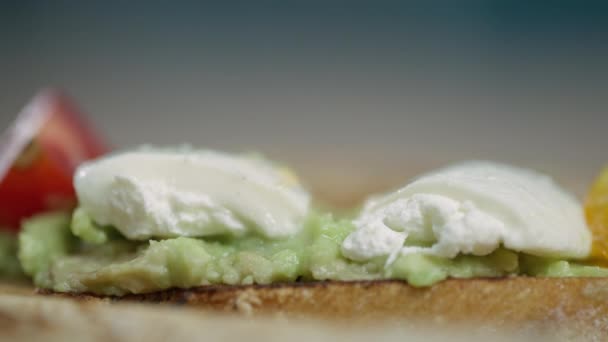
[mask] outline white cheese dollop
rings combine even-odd
[[[507,249],[539,256],[567,258],[585,258],[591,251],[591,234],[584,221],[581,204],[571,195],[554,183],[549,177],[533,171],[497,163],[480,161],[457,164],[422,176],[397,191],[367,201],[360,215],[355,222],[356,230],[349,235],[342,244],[342,254],[353,260],[362,261],[381,256],[388,256],[388,264],[400,254],[425,253],[441,257],[452,258],[459,254],[487,255],[502,245]]]
[[[112,225],[130,240],[184,236],[197,237],[221,234],[241,235],[253,231],[269,238],[285,238],[297,233],[309,209],[310,196],[298,183],[296,178],[287,170],[260,159],[209,151],[179,150],[175,151],[153,150],[140,150],[115,154],[83,164],[76,171],[74,182],[80,206],[100,225]]]

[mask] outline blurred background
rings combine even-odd
[[[59,86],[67,91],[115,146],[127,147],[149,142],[160,145],[188,142],[200,146],[234,151],[257,150],[291,165],[321,198],[348,206],[365,194],[398,185],[417,173],[455,160],[484,158],[514,163],[546,171],[580,196],[608,157],[608,1],[536,1],[302,2],[153,2],[1,1],[0,10],[0,127],[6,127],[23,105],[42,87]]]

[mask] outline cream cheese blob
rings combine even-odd
[[[255,232],[269,238],[284,238],[298,233],[309,208],[310,196],[299,184],[296,178],[288,171],[261,159],[210,151],[183,149],[173,151],[163,150],[145,149],[114,154],[85,163],[77,169],[74,179],[74,183],[80,206],[100,225],[111,225],[129,239],[137,240],[183,236],[198,237],[222,234],[240,235]]]
[[[589,255],[591,247],[591,234],[584,220],[581,204],[571,195],[554,183],[548,176],[529,170],[492,162],[473,161],[454,165],[423,175],[404,187],[394,192],[369,199],[355,222],[356,230],[349,235],[342,244],[342,252],[344,256],[353,260],[362,261],[381,256],[388,256],[388,264],[400,254],[424,253],[447,258],[452,258],[459,254],[486,255],[503,246],[507,249],[539,256],[566,258],[583,258]]]

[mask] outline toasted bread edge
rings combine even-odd
[[[249,314],[276,314],[288,316],[308,316],[324,319],[369,321],[386,320],[414,322],[418,321],[459,323],[464,322],[480,322],[500,326],[573,327],[577,330],[593,329],[608,334],[608,278],[552,278],[511,277],[507,278],[452,279],[441,282],[430,287],[416,288],[402,281],[392,280],[343,282],[333,281],[272,284],[268,285],[206,286],[188,289],[172,289],[146,294],[137,294],[120,297],[106,297],[87,294],[67,294],[41,290],[41,294],[69,297],[84,301],[118,301],[174,304],[197,308]]]

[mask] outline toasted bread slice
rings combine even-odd
[[[608,338],[608,278],[552,278],[510,277],[506,278],[468,279],[450,279],[427,288],[415,288],[402,281],[391,280],[377,281],[292,283],[284,284],[237,286],[206,286],[190,289],[172,289],[148,294],[130,295],[122,297],[106,297],[105,300],[170,303],[208,309],[246,313],[277,313],[288,316],[310,316],[327,319],[377,321],[396,320],[402,322],[415,322],[420,321],[441,323],[446,322],[452,323],[471,322],[487,323],[493,326],[511,326],[550,329],[567,327],[571,331],[592,331]],[[58,294],[85,300],[98,300],[103,297],[84,294]],[[41,291],[48,294],[53,292]]]
[[[387,341],[430,342],[439,341],[462,342],[553,341],[561,341],[563,334],[537,333],[530,331],[514,331],[506,329],[480,330],[475,326],[447,326],[440,329],[423,325],[410,326],[403,324],[376,324],[372,326],[357,324],[342,324],[331,321],[323,321],[306,319],[290,320],[274,317],[248,317],[244,319],[238,316],[174,306],[120,302],[109,305],[102,301],[76,301],[60,298],[0,293],[0,341],[97,341],[101,342],[114,341],[239,341],[291,342],[350,341],[354,342]]]

